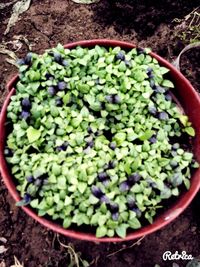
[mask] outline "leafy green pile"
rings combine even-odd
[[[38,211],[39,216],[49,215],[54,220],[61,219],[65,228],[75,225],[89,225],[95,227],[97,237],[118,235],[125,238],[127,228],[138,229],[147,219],[151,224],[158,208],[162,207],[162,200],[178,196],[183,184],[188,189],[190,185],[191,168],[198,167],[191,152],[184,151],[181,140],[189,135],[194,136],[195,132],[186,116],[182,114],[172,99],[169,89],[174,87],[172,82],[163,77],[169,70],[158,64],[157,60],[149,55],[147,50],[136,48],[126,52],[119,47],[107,49],[98,45],[91,49],[79,47],[69,50],[59,45],[40,56],[30,53],[24,59],[18,60],[20,75],[16,87],[16,95],[12,96],[7,111],[7,122],[11,130],[8,135],[5,151],[6,158],[17,181],[17,187],[23,198],[17,205],[25,205],[29,204]]]

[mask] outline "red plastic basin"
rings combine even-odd
[[[70,237],[83,240],[102,242],[117,242],[130,240],[142,237],[143,236],[152,233],[168,224],[178,216],[190,203],[200,188],[200,169],[198,169],[191,179],[191,186],[189,190],[181,194],[175,203],[166,211],[155,219],[154,223],[128,234],[124,239],[118,237],[108,238],[110,237],[100,238],[96,238],[94,234],[76,231],[69,229],[65,229],[54,222],[38,216],[34,210],[28,207],[21,207],[27,214],[40,223],[50,229],[56,232],[64,235]],[[196,136],[194,140],[194,153],[198,162],[200,162],[200,97],[186,78],[168,62],[154,53],[150,54],[159,61],[160,65],[167,67],[170,71],[170,78],[175,85],[174,91],[180,103],[193,125],[196,131]],[[4,182],[15,201],[19,201],[20,197],[17,191],[4,156],[4,149],[6,137],[5,127],[7,107],[11,97],[15,92],[15,85],[19,76],[15,76],[7,85],[8,89],[10,92],[5,100],[0,116],[0,169]],[[98,40],[79,41],[65,45],[65,47],[70,49],[80,45],[83,47],[93,47],[97,45],[108,47],[120,46],[122,48],[127,50],[135,47],[135,45],[130,43],[113,40],[98,39]]]

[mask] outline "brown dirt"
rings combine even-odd
[[[55,46],[59,42],[63,44],[73,41],[85,39],[104,38],[123,40],[150,47],[156,52],[170,61],[175,58],[187,42],[181,42],[176,35],[173,19],[182,18],[198,6],[198,0],[189,1],[183,0],[169,0],[151,1],[127,1],[102,0],[98,4],[88,5],[78,5],[69,0],[33,0],[30,8],[21,18],[7,36],[3,36],[11,11],[10,7],[0,11],[0,41],[13,41],[15,36],[22,35],[26,37],[33,46],[33,51],[41,53],[47,48]],[[172,266],[172,262],[162,260],[162,253],[167,250],[180,252],[184,250],[195,257],[200,256],[200,218],[199,211],[200,195],[197,195],[194,201],[181,216],[164,229],[146,237],[138,245],[128,248],[134,242],[129,242],[121,244],[97,244],[60,237],[63,243],[67,244],[72,243],[76,251],[82,252],[82,258],[90,262],[90,266],[107,267],[115,266],[120,267],[128,266],[143,267],[152,267],[157,263],[164,267]],[[12,265],[14,255],[27,267],[57,267],[69,266],[69,256],[66,249],[60,246],[53,232],[43,227],[31,219],[20,209],[16,207],[2,182],[0,182],[0,237],[4,237],[9,241],[5,245],[8,249],[6,253],[0,254],[0,265],[4,259],[7,267]],[[200,90],[199,70],[200,52],[198,48],[184,55],[181,62],[182,71],[191,82],[197,91]],[[0,89],[1,95],[0,104],[2,104],[7,93],[5,85],[17,70],[5,61],[6,56],[0,54],[1,58],[0,65]],[[19,57],[24,55],[29,50],[25,43],[17,53]],[[110,257],[109,254],[121,248],[125,249]],[[176,261],[181,266],[186,266],[187,262]],[[13,45],[9,44],[9,49],[14,49]],[[1,4],[7,1],[1,0]]]

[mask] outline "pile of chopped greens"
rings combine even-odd
[[[16,94],[11,97],[11,101],[7,109],[7,121],[10,131],[7,137],[5,155],[17,184],[17,188],[23,198],[17,205],[28,205],[37,210],[39,216],[49,215],[53,220],[63,221],[63,228],[84,225],[92,226],[96,231],[96,237],[115,236],[125,237],[128,229],[137,229],[147,223],[152,223],[154,217],[162,206],[163,200],[179,196],[181,190],[190,187],[191,170],[198,167],[191,152],[187,150],[181,140],[189,140],[195,133],[187,116],[182,113],[173,100],[170,88],[174,87],[173,83],[165,78],[168,69],[159,65],[157,60],[150,55],[147,49],[136,48],[125,52],[120,47],[108,48],[97,46],[90,48],[77,47],[73,49],[64,49],[62,45],[57,46],[41,55],[30,53],[23,59],[18,60],[19,68],[19,80],[16,85]]]

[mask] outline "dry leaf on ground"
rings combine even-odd
[[[11,267],[24,267],[23,262],[22,265],[14,255],[14,261],[15,261],[14,265],[9,266]]]
[[[16,54],[12,51],[6,48],[8,47],[4,46],[6,45],[0,44],[0,54],[8,55],[10,58],[6,58],[6,61],[11,64],[17,66],[16,62],[17,58]]]
[[[2,245],[1,247],[0,245],[0,254],[6,253],[5,252],[9,249],[5,248],[6,247]]]
[[[0,10],[5,8],[15,3],[17,0],[12,1],[7,3],[0,3]]]
[[[12,11],[12,14],[10,18],[6,29],[4,33],[5,36],[8,32],[9,32],[11,27],[14,26],[18,19],[20,14],[25,13],[23,12],[27,11],[30,6],[31,2],[31,0],[21,0],[23,1],[18,1],[18,2],[14,4]]]
[[[0,267],[6,267],[4,259],[1,263],[0,261]]]
[[[3,244],[7,243],[7,239],[3,237],[0,237],[0,242],[5,243]]]

